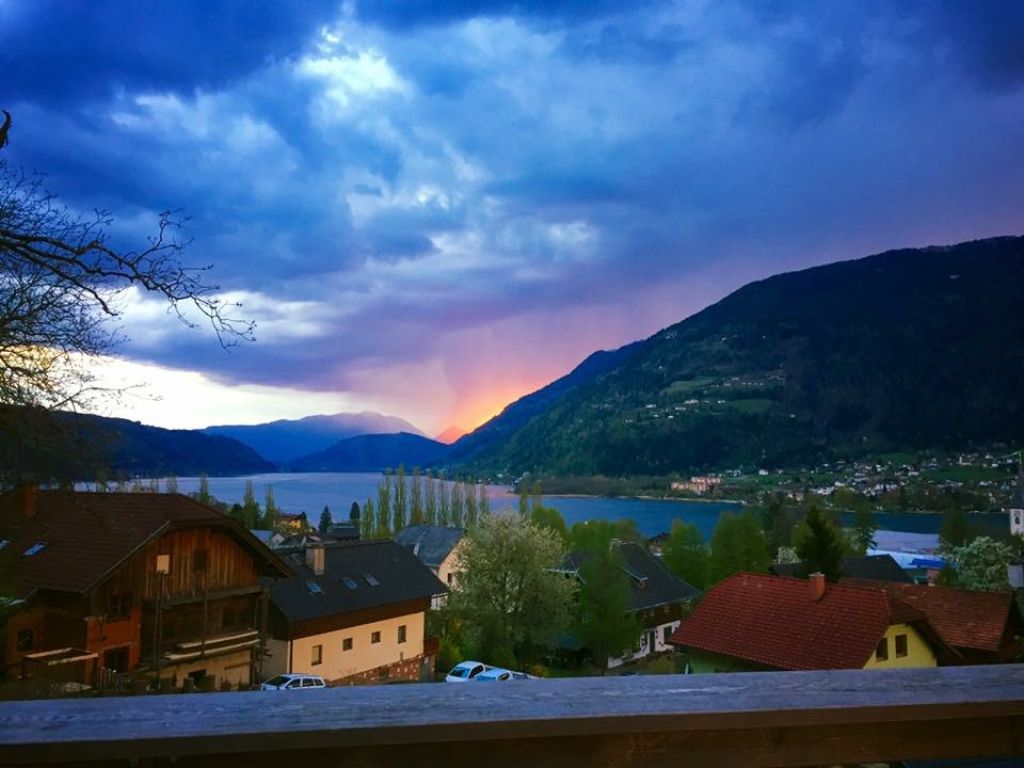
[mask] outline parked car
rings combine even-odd
[[[295,673],[289,673],[276,676],[265,682],[261,686],[261,690],[295,690],[302,689],[306,690],[317,689],[322,689],[328,686],[322,677],[316,675]]]
[[[446,675],[445,682],[462,683],[475,678],[482,673],[493,668],[478,661],[467,660],[459,663]]]
[[[522,680],[532,679],[532,677],[526,673],[497,668],[492,668],[479,673],[473,680],[486,682],[495,681]]]

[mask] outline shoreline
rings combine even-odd
[[[615,500],[637,500],[691,503],[715,504],[720,503],[747,506],[747,503],[741,500],[729,499],[711,499],[670,497],[636,494],[638,495],[615,495],[617,496],[578,493],[542,493],[541,498],[569,498]]]

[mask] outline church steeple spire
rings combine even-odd
[[[1010,529],[1011,535],[1020,535],[1024,536],[1024,451],[1018,456],[1017,488],[1011,497],[1008,508],[1010,520]]]

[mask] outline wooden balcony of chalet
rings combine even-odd
[[[856,764],[918,759],[1019,755],[1024,765],[1024,664],[927,669],[589,678],[486,684],[424,684],[339,688],[304,692],[245,692],[0,703],[0,765],[28,765],[299,766],[513,766],[787,766]]]

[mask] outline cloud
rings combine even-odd
[[[49,172],[48,185],[76,210],[107,208],[116,215],[115,241],[136,244],[150,232],[158,210],[181,207],[188,216],[189,262],[216,265],[209,277],[257,323],[257,342],[225,354],[207,335],[179,328],[159,303],[131,294],[121,355],[170,368],[191,368],[220,383],[317,391],[392,405],[418,424],[417,406],[441,429],[464,402],[483,413],[496,396],[562,374],[590,352],[651,333],[752,277],[897,246],[949,241],[1021,230],[1020,82],[1020,13],[1009,6],[999,18],[988,4],[777,1],[769,4],[676,2],[631,6],[607,3],[356,3],[288,5],[276,21],[265,3],[238,19],[231,4],[165,4],[148,16],[131,4],[3,3],[0,62],[16,117],[8,162]]]

